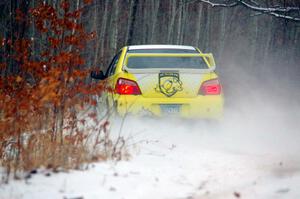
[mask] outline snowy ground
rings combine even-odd
[[[26,181],[13,181],[8,185],[0,185],[0,199],[19,199],[23,198],[34,199],[53,199],[57,198],[76,199],[82,198],[109,199],[214,199],[224,198],[279,199],[300,199],[300,156],[299,113],[293,112],[294,116],[290,118],[290,113],[282,114],[274,114],[281,110],[268,107],[270,109],[254,114],[241,110],[230,113],[222,125],[217,127],[196,121],[184,121],[176,120],[160,121],[140,119],[135,121],[131,120],[126,123],[122,134],[131,137],[128,141],[128,149],[133,156],[129,161],[97,163],[85,171],[71,171],[67,173],[57,173],[48,177],[41,173],[35,175]]]

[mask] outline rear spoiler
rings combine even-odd
[[[204,54],[204,53],[200,55],[202,56],[209,67],[210,72],[211,71],[214,71],[216,68],[216,66],[214,58],[212,53],[206,53]]]

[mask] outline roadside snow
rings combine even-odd
[[[127,144],[132,157],[129,161],[95,163],[87,171],[71,171],[67,173],[59,173],[46,177],[42,171],[26,181],[12,181],[7,185],[0,185],[0,199],[19,199],[23,198],[34,199],[54,199],[58,198],[75,199],[98,199],[102,198],[111,199],[201,199],[235,198],[272,199],[280,198],[295,199],[300,198],[300,170],[299,137],[294,121],[288,121],[275,117],[270,120],[270,116],[261,115],[261,118],[269,118],[267,122],[256,117],[250,117],[241,119],[239,114],[233,115],[231,119],[226,121],[224,125],[217,127],[203,123],[175,120],[161,121],[141,119],[127,121],[121,134],[128,138]]]

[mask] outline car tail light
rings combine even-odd
[[[115,88],[116,92],[121,95],[140,95],[141,93],[140,89],[138,85],[135,81],[127,79],[121,78],[120,77],[117,81]]]
[[[221,86],[218,79],[211,79],[213,80],[208,80],[202,83],[201,88],[200,86],[199,94],[204,95],[219,95],[221,92]]]

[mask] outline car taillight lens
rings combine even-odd
[[[218,79],[213,79],[211,80],[210,80],[203,82],[200,88],[199,93],[199,94],[204,95],[219,95],[221,92],[221,86]]]
[[[117,93],[121,95],[140,95],[141,93],[140,89],[138,85],[135,81],[129,80],[130,79],[119,78],[117,81],[115,88],[116,92]]]

